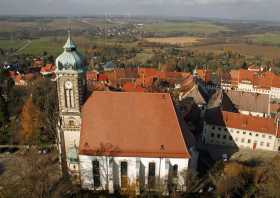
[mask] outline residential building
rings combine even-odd
[[[221,82],[220,87],[223,89],[233,89],[239,91],[250,92],[262,94],[267,94],[271,96],[272,98],[276,98],[279,99],[280,97],[280,76],[277,75],[270,71],[265,71],[257,72],[253,70],[240,69],[238,70],[231,70],[229,74],[227,75],[223,75],[221,78]]]
[[[263,150],[276,151],[280,151],[280,138],[279,119],[258,117],[237,113],[215,110],[207,111],[204,124],[203,135],[203,140],[205,144],[211,144],[227,146],[235,147],[240,148],[248,148],[254,150],[259,149]]]

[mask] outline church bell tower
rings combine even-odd
[[[62,156],[62,163],[67,164],[67,169],[73,172],[78,172],[78,150],[80,137],[81,119],[81,107],[83,103],[84,99],[86,83],[85,82],[85,61],[82,55],[78,51],[76,46],[71,37],[70,30],[68,33],[68,38],[64,46],[64,52],[56,58],[56,69],[57,85],[59,104],[59,109],[60,119],[58,128],[58,133],[60,145],[60,149]]]

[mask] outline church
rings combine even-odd
[[[94,91],[86,100],[86,82],[85,78],[86,70],[85,59],[79,52],[69,33],[68,38],[65,44],[63,53],[56,58],[56,71],[59,106],[58,140],[62,170],[67,173],[85,189],[90,190],[105,190],[111,193],[132,188],[138,194],[146,190],[168,189],[172,185],[177,191],[185,191],[185,177],[186,171],[195,169],[198,156],[195,151],[193,138],[176,110],[171,97],[169,93],[148,93],[126,92]]]

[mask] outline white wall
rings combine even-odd
[[[240,113],[244,115],[249,115],[257,117],[267,117],[270,115],[267,113],[253,112],[249,111],[239,110],[239,114]]]
[[[256,144],[256,148],[255,149],[267,150],[274,151],[276,148],[275,143],[276,145],[276,136],[271,134],[266,133],[262,133],[254,131],[250,131],[241,129],[230,128],[222,127],[224,126],[209,125],[205,123],[204,126],[203,137],[206,144],[213,144],[229,146],[236,146],[239,148],[248,148],[253,149],[254,145],[255,144]],[[220,138],[217,137],[220,136]]]
[[[238,89],[246,91],[249,91],[253,89],[253,85],[252,84],[242,83],[238,83]]]
[[[95,190],[102,190],[106,189],[107,179],[107,175],[109,175],[109,191],[112,192],[114,191],[114,187],[120,186],[120,164],[122,161],[126,161],[128,165],[128,172],[129,184],[136,184],[136,179],[139,179],[140,184],[148,185],[148,169],[150,161],[156,164],[155,172],[156,174],[156,178],[158,178],[160,173],[161,182],[168,179],[168,172],[171,165],[178,165],[178,186],[184,186],[184,180],[182,174],[183,171],[188,169],[188,165],[189,159],[185,158],[149,158],[127,157],[113,157],[97,156],[93,156],[79,155],[80,165],[80,170],[81,182],[82,188],[87,189],[93,190],[94,186],[92,172],[92,160],[98,160],[100,165],[101,183],[101,187]],[[105,174],[108,172],[110,174]]]
[[[280,88],[272,87],[271,90],[271,94],[272,98],[276,98],[280,99]]]

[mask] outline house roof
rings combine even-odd
[[[269,111],[269,95],[246,92],[237,91],[231,90],[225,90],[227,91],[223,91],[222,104],[223,109],[227,111],[240,110],[253,112],[266,113]]]
[[[274,74],[272,81],[272,87],[279,88],[280,88],[280,76],[278,76]]]
[[[134,83],[128,82],[127,82],[122,86],[122,90],[126,92],[145,92],[146,90],[146,89]]]
[[[193,98],[193,99],[195,103],[195,104],[199,104],[204,105],[207,103],[206,97],[206,93],[203,93],[203,91],[200,87],[199,89],[199,85],[195,84],[188,92],[184,93],[183,98],[182,96],[183,100],[185,98]]]
[[[241,69],[237,70],[231,70],[230,72],[230,76],[223,79],[224,80],[229,81],[233,84],[240,83],[247,83],[251,84],[257,88],[268,89],[269,89],[272,87],[280,88],[280,76],[278,76],[272,72],[269,71],[265,72],[259,72],[251,70]]]
[[[197,69],[196,72],[199,77],[204,81],[207,83],[207,82],[211,81],[211,71],[210,70],[202,69]]]
[[[96,81],[97,79],[98,73],[94,71],[87,71],[86,74],[86,79],[89,81]]]
[[[122,92],[99,92],[97,91],[92,94],[83,107],[82,112],[82,123],[80,141],[80,154],[89,155],[106,155],[132,157],[159,157],[182,158],[188,158],[190,157],[176,113],[173,104],[172,100],[169,94],[161,93],[144,93]]]
[[[47,64],[43,67],[41,67],[40,71],[42,74],[47,73],[53,73],[54,72],[56,68],[54,64]]]
[[[279,136],[280,129],[276,130],[277,128],[276,124],[275,119],[271,118],[255,117],[256,116],[243,115],[243,114],[224,111],[214,110],[208,110],[206,114],[206,121],[208,124],[222,126],[244,130],[255,131],[257,132],[270,134]]]

